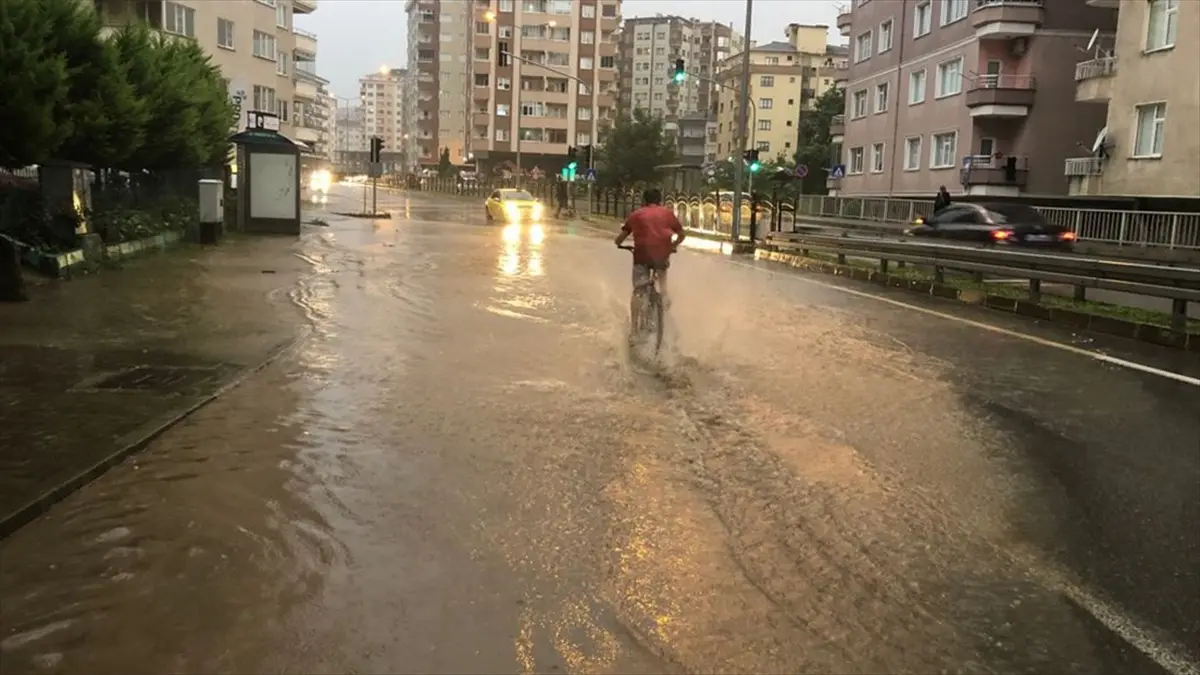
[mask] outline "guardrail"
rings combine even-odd
[[[1035,206],[1036,210],[1050,223],[1069,228],[1076,233],[1079,241],[1109,244],[1120,246],[1159,247],[1200,252],[1200,214],[1188,213],[1093,209]],[[898,227],[909,226],[917,216],[932,213],[932,200],[819,196],[802,196],[796,210],[802,216],[868,221],[891,224]]]
[[[887,273],[892,262],[931,266],[935,283],[943,283],[946,270],[970,272],[982,283],[983,275],[1027,279],[1030,302],[1040,302],[1042,282],[1069,284],[1075,288],[1075,300],[1085,300],[1088,287],[1172,300],[1171,325],[1174,330],[1186,331],[1188,302],[1200,302],[1200,268],[1184,268],[1008,250],[956,247],[933,243],[863,239],[796,233],[777,233],[767,237],[767,247],[785,251],[798,251],[805,256],[814,251],[835,255],[839,264],[845,265],[848,256],[878,260],[880,272]]]

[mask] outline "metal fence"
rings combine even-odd
[[[1035,206],[1035,208],[1048,222],[1069,228],[1077,234],[1079,240],[1118,245],[1175,249],[1200,250],[1200,213],[1156,212],[1107,209],[1079,209],[1060,207]],[[806,196],[801,198],[797,211],[803,216],[834,218],[900,224],[912,223],[917,216],[932,213],[933,200],[924,200],[819,196]]]

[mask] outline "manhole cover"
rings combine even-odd
[[[83,385],[86,389],[101,390],[123,390],[127,391],[172,393],[196,388],[211,382],[223,372],[222,368],[207,367],[150,366],[139,366],[97,379]]]

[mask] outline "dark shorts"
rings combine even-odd
[[[652,269],[658,270],[661,275],[665,275],[670,265],[669,258],[668,260],[658,261],[647,263],[634,263],[632,273],[632,282],[635,288],[641,287],[650,283],[650,273]]]

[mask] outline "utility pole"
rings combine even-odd
[[[753,0],[746,0],[744,44],[742,63],[741,84],[741,108],[738,121],[739,127],[737,136],[739,148],[739,153],[744,152],[747,135],[747,128],[748,108],[751,104],[750,93],[751,42],[752,22],[752,6]],[[735,246],[740,239],[742,188],[743,182],[744,167],[742,162],[735,161],[734,170],[734,185],[731,239]]]

